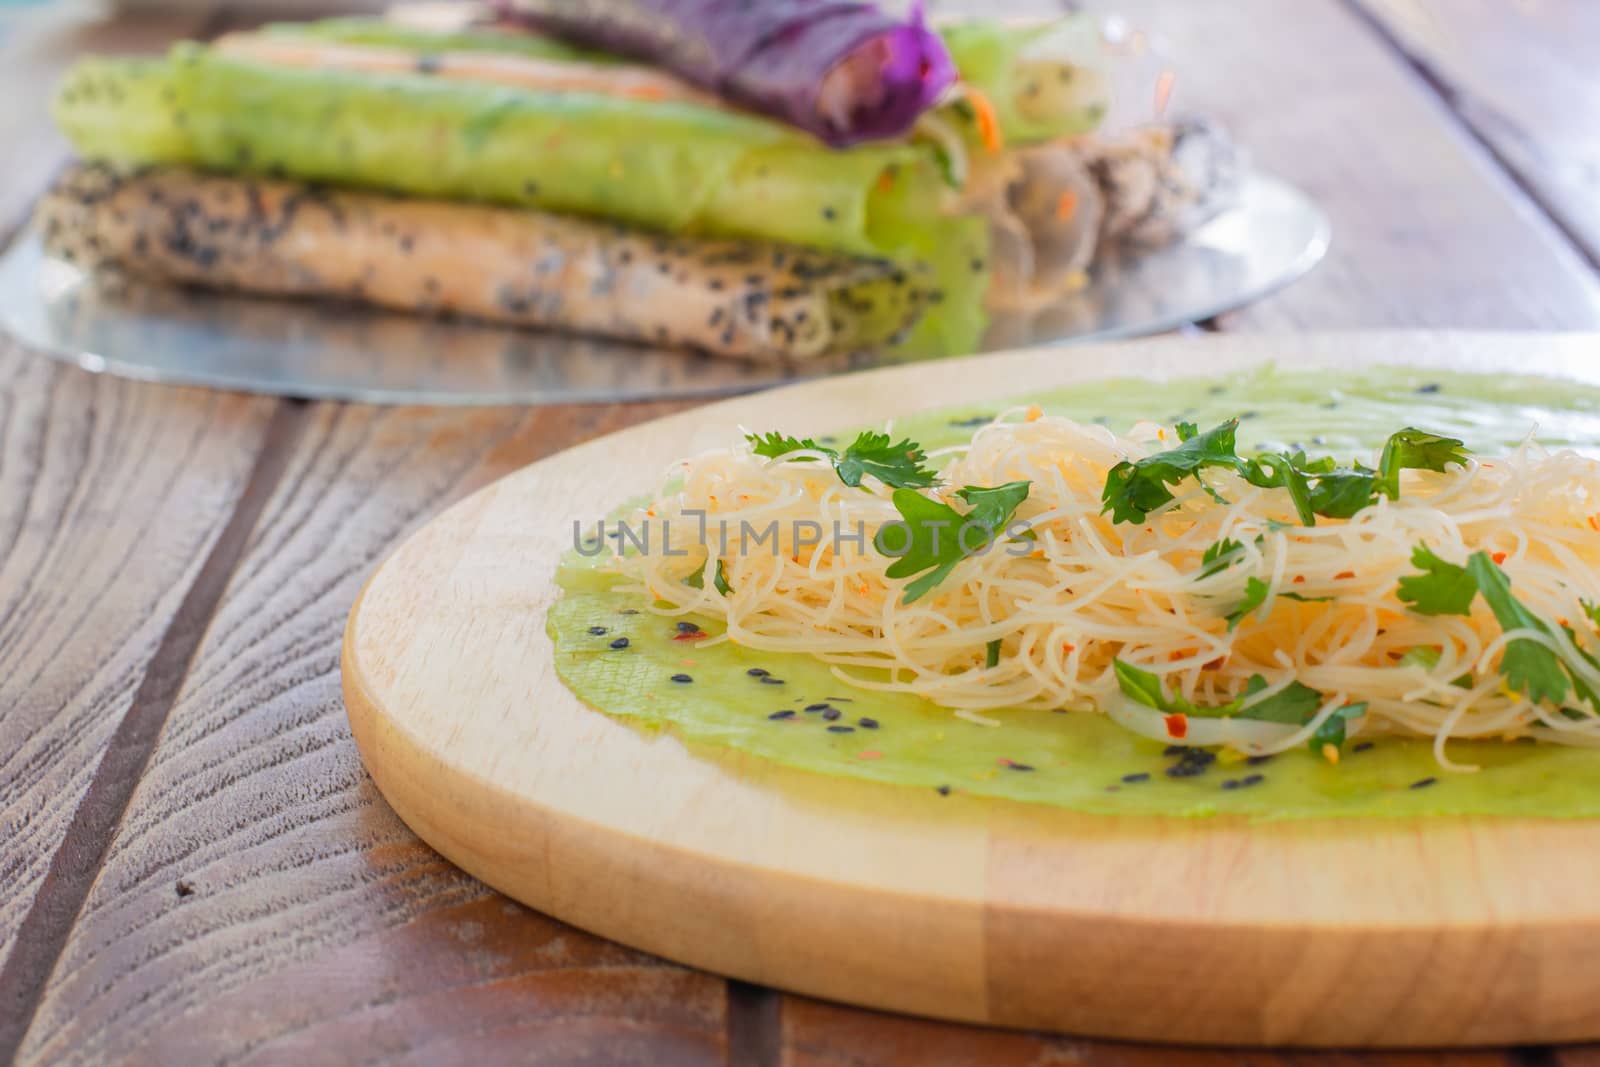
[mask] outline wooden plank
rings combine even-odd
[[[1516,1067],[1515,1061],[1500,1051],[1426,1052],[1337,1052],[1230,1049],[1196,1049],[1086,1041],[1061,1036],[988,1030],[858,1010],[801,997],[784,997],[781,1022],[782,1052],[778,1067],[858,1067],[869,1064],[904,1064],[919,1067],[1054,1067],[1068,1063],[1074,1067]]]
[[[1461,116],[1586,252],[1590,263],[1600,267],[1600,86],[1594,78],[1595,58],[1600,52],[1600,7],[1589,0],[1542,0],[1536,3],[1508,3],[1503,0],[1351,0],[1366,10],[1448,98]]]
[[[205,1062],[251,1055],[270,1061],[307,1050],[425,1062],[448,1046],[453,1057],[566,1064],[602,1048],[619,1063],[715,1063],[724,1055],[724,983],[604,943],[508,904],[422,846],[377,796],[351,743],[339,691],[338,647],[346,612],[370,569],[408,530],[458,496],[560,446],[686,405],[662,404],[535,411],[317,408],[228,590],[23,1047],[22,1063],[92,1061],[111,1054],[168,1062]]]
[[[30,913],[62,842],[85,878],[91,877],[105,838],[75,824],[95,773],[206,557],[239,499],[275,404],[236,396],[135,385],[73,371],[0,341],[0,693],[0,886],[0,958],[26,956],[47,965],[80,897],[56,888],[44,903],[56,914]],[[29,982],[9,965],[0,975],[0,1047]]]
[[[1164,0],[1094,0],[1097,9],[1114,12],[1147,32],[1152,46],[1170,57],[1175,77],[1171,107],[1220,117],[1260,166],[1291,180],[1315,196],[1333,218],[1334,237],[1330,256],[1300,283],[1222,320],[1227,329],[1261,329],[1402,326],[1581,329],[1600,325],[1600,283],[1576,250],[1478,144],[1465,133],[1438,96],[1411,73],[1361,18],[1335,0],[1303,0],[1289,14],[1277,0],[1242,0],[1225,4],[1187,4]]]

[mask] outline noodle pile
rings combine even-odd
[[[875,546],[873,533],[900,518],[888,488],[870,476],[852,489],[818,451],[764,459],[746,446],[699,456],[675,467],[668,491],[629,521],[655,525],[653,551],[619,553],[612,564],[664,615],[702,614],[726,621],[725,639],[754,649],[814,655],[858,688],[911,692],[969,718],[1006,708],[1099,709],[1130,729],[1167,742],[1266,753],[1301,745],[1346,704],[1365,702],[1349,733],[1431,737],[1441,763],[1448,738],[1528,738],[1600,746],[1600,717],[1578,699],[1567,712],[1511,690],[1497,669],[1509,641],[1526,638],[1567,656],[1576,679],[1600,691],[1600,676],[1557,627],[1572,627],[1582,648],[1595,643],[1584,601],[1600,602],[1600,463],[1569,451],[1548,452],[1530,440],[1507,454],[1434,471],[1404,470],[1399,499],[1380,498],[1351,517],[1301,525],[1286,490],[1256,488],[1229,469],[1173,484],[1174,500],[1139,523],[1114,523],[1100,502],[1110,467],[1176,446],[1174,429],[1141,422],[1126,436],[1030,409],[1007,412],[962,447],[943,451],[939,486],[918,491],[964,510],[956,487],[1032,483],[1016,515],[1032,534],[1007,537],[962,562],[928,594],[904,604],[905,580],[885,577],[894,559]],[[1481,549],[1501,565],[1520,603],[1555,627],[1504,631],[1481,597],[1466,615],[1418,615],[1396,596],[1399,579],[1418,573],[1411,554],[1419,543],[1457,565]],[[1176,736],[1162,714],[1125,696],[1112,665],[1118,660],[1159,676],[1166,693],[1206,707],[1244,697],[1247,708],[1299,682],[1324,697],[1309,722],[1285,724],[1236,716],[1191,718]],[[1226,538],[1241,546],[1229,563],[1203,575],[1205,550]],[[1269,587],[1261,606],[1230,623],[1253,577]],[[756,540],[776,519],[778,540]],[[673,556],[662,551],[661,533],[669,531]]]

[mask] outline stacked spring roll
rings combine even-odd
[[[915,14],[902,24],[860,3],[735,0],[750,16],[735,35],[714,32],[719,2],[639,1],[617,5],[538,5],[538,33],[504,22],[442,31],[362,18],[275,26],[205,45],[183,44],[161,59],[90,59],[73,68],[56,98],[55,116],[85,161],[67,172],[37,208],[37,224],[52,251],[90,267],[167,281],[275,295],[339,297],[422,313],[450,313],[761,359],[804,359],[904,343],[930,353],[976,348],[989,307],[1044,300],[1083,267],[1100,234],[1107,197],[1089,163],[1039,164],[1036,160],[1104,154],[1088,134],[1106,110],[1089,24],[1074,20],[1024,27],[975,22],[932,34]],[[662,40],[636,40],[626,26],[679,26]]]

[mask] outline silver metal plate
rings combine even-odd
[[[800,366],[758,365],[695,354],[456,321],[434,320],[338,304],[257,299],[135,283],[108,288],[70,264],[48,257],[32,234],[20,238],[0,260],[0,325],[22,344],[89,370],[138,379],[288,396],[388,404],[551,404],[726,395],[843,370],[907,361],[906,356],[863,356]],[[1045,342],[1100,340],[1166,331],[1250,302],[1303,274],[1326,253],[1330,232],[1326,216],[1305,194],[1276,178],[1258,174],[1246,178],[1238,203],[1180,244],[1097,265],[1086,288],[1028,320],[998,316],[984,342],[987,351]]]

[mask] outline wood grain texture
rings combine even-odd
[[[449,859],[527,904],[595,932],[708,970],[803,993],[914,1014],[1114,1037],[1211,1043],[1404,1046],[1569,1040],[1599,1037],[1600,900],[1560,888],[1600,880],[1600,824],[1582,821],[1402,820],[1290,823],[1093,818],[1038,805],[1002,805],[794,772],[768,762],[681,744],[587,709],[556,677],[543,612],[559,593],[550,580],[574,527],[653,487],[663,458],[724,446],[747,424],[821,433],[933,408],[1013,396],[1019,381],[1045,390],[1105,376],[1225,373],[1273,359],[1332,368],[1388,363],[1600,379],[1592,361],[1600,336],[1386,333],[1164,340],[1078,350],[1074,360],[1051,348],[947,363],[935,377],[914,366],[815,383],[713,406],[595,442],[502,480],[446,512],[401,546],[368,583],[345,631],[344,687],[353,733],[376,783],[407,824]]]
[[[1175,3],[1168,0],[1094,0],[1095,9],[1118,12],[1149,33],[1153,46],[1170,56],[1175,77],[1172,107],[1218,116],[1259,165],[1296,183],[1316,197],[1333,219],[1331,253],[1310,275],[1274,296],[1222,319],[1232,329],[1333,328],[1389,326],[1578,329],[1600,326],[1600,282],[1569,243],[1484,150],[1467,135],[1438,97],[1400,64],[1389,47],[1338,0],[1300,0],[1288,8],[1278,0],[1233,0],[1227,3]]]
[[[174,391],[98,378],[45,361],[0,341],[0,691],[0,839],[0,957],[7,955],[53,854],[60,846],[89,780],[212,541],[226,522],[254,459],[273,402],[194,391]]]
[[[458,1048],[462,1059],[520,1057],[519,1062],[585,1062],[574,1050],[636,1049],[639,1063],[720,1062],[723,985],[513,910],[418,842],[374,792],[351,745],[338,692],[337,649],[348,606],[372,565],[413,525],[464,492],[563,445],[674,408],[664,404],[535,412],[344,408],[317,407],[214,621],[22,1050],[23,1063],[96,1062],[115,1053],[136,1062],[276,1061],[281,1050],[334,1044],[361,1061],[430,1061]],[[547,1042],[552,1060],[532,1058]],[[466,947],[481,926],[481,949]],[[414,1028],[392,1023],[416,1014]]]
[[[1246,1049],[1195,1049],[1089,1041],[1061,1036],[1019,1032],[1001,1033],[933,1021],[852,1009],[803,997],[784,996],[781,1020],[782,1050],[781,1067],[874,1067],[881,1064],[904,1064],[919,1067],[1175,1067],[1519,1067],[1509,1056],[1500,1051],[1269,1051]]]
[[[1600,266],[1600,85],[1595,76],[1596,55],[1600,55],[1600,6],[1586,0],[1545,0],[1513,4],[1500,0],[1351,0],[1369,13],[1449,99],[1454,109],[1585,251],[1591,263]]]

